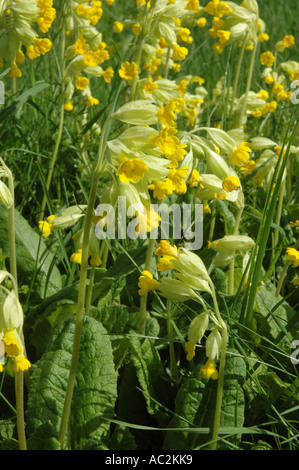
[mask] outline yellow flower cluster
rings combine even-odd
[[[42,33],[48,33],[56,16],[56,11],[53,7],[53,0],[29,0],[26,2],[10,2],[1,8],[0,21],[3,32],[0,39],[0,63],[3,68],[5,61],[9,61],[11,68],[8,75],[12,78],[18,78],[23,76],[19,65],[25,62],[26,58],[22,48],[26,48],[28,58],[32,60],[50,51],[52,44],[48,38],[39,38],[37,33],[34,28],[35,22]]]

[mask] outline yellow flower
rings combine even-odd
[[[91,96],[89,98],[88,96],[87,105],[89,107],[91,107],[95,105],[99,104],[99,100],[98,99]]]
[[[216,368],[216,365],[214,360],[208,359],[208,360],[205,365],[201,368],[199,373],[204,377],[202,378],[209,380],[211,377],[213,381],[214,380],[218,379],[218,372]]]
[[[156,265],[158,270],[159,271],[161,272],[166,270],[169,269],[174,269],[174,267],[172,263],[171,262],[171,257],[164,256],[166,257],[161,257],[158,261]]]
[[[225,15],[231,13],[233,10],[225,1],[215,0],[210,1],[205,8],[206,12],[211,15],[215,15],[215,17],[220,18]]]
[[[138,293],[141,297],[141,295],[146,295],[150,290],[154,290],[158,288],[160,283],[157,280],[153,279],[153,275],[147,270],[144,270],[142,275],[139,278],[138,286],[140,289],[139,288]]]
[[[95,67],[98,65],[98,61],[97,57],[96,52],[92,51],[88,51],[84,56],[84,64],[89,67]]]
[[[144,212],[137,212],[137,217],[136,232],[140,234],[140,233],[144,233],[149,232],[154,228],[156,228],[159,226],[159,222],[161,219],[160,215],[150,206],[151,207],[147,208]]]
[[[246,142],[242,142],[242,144],[236,147],[233,152],[232,155],[232,163],[237,166],[241,167],[248,160],[249,160],[251,149]]]
[[[168,195],[172,194],[173,190],[173,186],[172,181],[167,178],[166,179],[165,181],[153,181],[153,183],[149,185],[149,189],[154,191],[153,192],[153,197],[156,198],[160,200],[164,199],[165,195],[168,194]]]
[[[51,233],[53,224],[52,223],[53,219],[57,216],[51,215],[45,220],[47,221],[39,221],[38,226],[39,224],[39,229],[43,238],[47,238]]]
[[[164,239],[160,241],[155,253],[156,256],[170,256],[174,257],[177,253],[177,249],[176,246],[171,246],[169,241]]]
[[[203,204],[203,213],[206,214],[211,214],[211,210],[209,205],[207,201],[204,201]]]
[[[24,371],[28,369],[31,365],[30,361],[23,355],[25,354],[20,354],[14,358],[13,371],[15,372]]]
[[[52,42],[49,39],[45,38],[39,38],[37,39],[36,39],[33,46],[37,54],[45,55],[48,51],[49,52],[52,46]]]
[[[288,48],[295,44],[295,39],[293,35],[287,35],[286,37],[285,35],[282,41],[284,47],[287,48]]]
[[[188,0],[187,3],[186,7],[185,8],[194,12],[198,12],[200,7],[199,2],[199,0]]]
[[[231,176],[224,179],[222,183],[222,186],[225,191],[230,192],[240,188],[241,183],[240,182],[239,178],[235,176]]]
[[[260,55],[260,61],[261,65],[266,65],[264,66],[270,67],[272,66],[275,60],[275,56],[269,51],[265,52]]]
[[[188,49],[184,47],[180,47],[179,45],[175,44],[173,44],[173,60],[176,61],[183,61],[188,54]]]
[[[174,126],[175,114],[173,110],[173,103],[169,103],[164,106],[160,107],[158,111],[157,116],[160,122],[162,122],[166,128],[169,128]],[[167,132],[167,130],[164,131]]]
[[[96,256],[95,257],[91,257],[90,260],[90,265],[93,266],[97,266],[97,267],[101,265],[102,263],[102,259],[100,257]]]
[[[178,42],[182,42],[181,41],[188,43],[190,38],[191,32],[189,28],[185,28],[181,27],[178,30],[177,34],[177,38]]]
[[[88,52],[89,48],[88,44],[86,43],[86,39],[82,37],[81,37],[77,39],[74,45],[74,52],[80,55],[84,55]]]
[[[11,65],[11,68],[9,73],[8,76],[12,78],[18,78],[22,76],[21,70],[19,68],[16,63],[17,62],[13,62]]]
[[[269,93],[266,90],[262,89],[257,93],[257,97],[261,99],[266,101],[266,99],[267,101],[269,97]]]
[[[132,32],[137,35],[140,33],[141,29],[141,28],[140,24],[136,24],[138,23],[134,24],[132,28]]]
[[[120,33],[123,31],[124,27],[124,26],[121,22],[115,21],[113,24],[113,28],[114,32],[119,34]]]
[[[76,80],[75,84],[77,89],[80,90],[84,90],[89,84],[89,79],[86,77],[78,77]]]
[[[181,167],[183,168],[175,169],[171,169],[169,172],[169,178],[172,182],[174,189],[175,192],[179,194],[185,194],[187,191],[187,186],[185,180],[184,180],[188,172],[189,167]]]
[[[131,63],[127,61],[121,65],[121,70],[120,68],[119,73],[120,77],[125,79],[126,80],[131,80],[137,77],[138,75],[138,68],[136,63],[135,62],[131,62]]]
[[[15,336],[14,331],[13,332],[12,330],[5,333],[2,339],[3,344],[4,342],[5,348],[5,352],[6,352],[8,356],[12,357],[17,356],[21,351],[22,353],[22,348],[19,343]]]
[[[75,108],[74,107],[71,101],[69,99],[64,105],[64,109],[67,111],[71,111]]]
[[[295,227],[299,227],[299,220],[294,221],[296,222],[290,221],[290,226],[294,228]]]
[[[205,26],[207,22],[206,18],[202,17],[197,20],[197,26],[200,28],[206,27]]]
[[[52,24],[56,17],[56,11],[53,7],[53,0],[37,0],[37,5],[39,8],[39,16],[36,21],[39,26],[40,30],[44,33],[47,33],[51,27]]]
[[[194,358],[195,354],[195,344],[193,342],[189,341],[185,344],[185,349],[187,353],[187,355],[186,357],[188,361],[192,360]]]
[[[71,255],[70,260],[72,262],[79,264],[81,264],[82,260],[82,249],[79,249]]]
[[[148,93],[152,94],[155,90],[159,88],[157,83],[153,82],[152,78],[151,76],[145,84],[143,88],[146,93]]]
[[[293,248],[289,247],[286,251],[288,260],[293,262],[293,267],[295,268],[299,266],[299,251]]]
[[[244,177],[249,175],[255,168],[256,166],[256,162],[254,160],[250,160],[246,162],[245,162],[244,166],[241,167],[240,170],[242,174]]]
[[[258,40],[260,43],[265,42],[269,40],[269,35],[265,33],[259,33],[258,36]]]
[[[217,32],[217,38],[219,39],[219,43],[222,45],[226,44],[226,43],[229,39],[231,35],[231,33],[230,31],[220,30],[218,31]]]
[[[131,182],[134,183],[138,183],[143,177],[145,172],[148,168],[145,162],[137,158],[128,159],[127,157],[124,157],[116,173],[119,177],[120,181],[127,184]]]
[[[20,63],[24,63],[24,62],[26,59],[24,54],[21,50],[17,52],[16,58],[16,62],[17,64]]]
[[[107,69],[101,72],[101,74],[104,79],[106,83],[110,83],[111,81],[111,79],[114,75],[114,71],[112,67],[108,67]]]
[[[190,177],[186,182],[191,188],[195,186],[199,183],[200,179],[200,175],[198,171],[195,169],[193,169]]]

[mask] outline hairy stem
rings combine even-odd
[[[109,117],[105,123],[102,130],[96,167],[93,174],[91,187],[84,224],[82,255],[82,259],[80,271],[79,287],[75,328],[72,354],[70,370],[66,393],[62,416],[58,439],[61,446],[63,444],[69,420],[72,399],[74,388],[79,355],[80,344],[85,302],[88,265],[89,249],[90,233],[94,208],[97,192],[98,184],[101,174],[101,168],[104,150],[103,150],[106,127],[110,121]]]

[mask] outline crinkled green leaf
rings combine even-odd
[[[168,425],[172,428],[210,428],[212,433],[214,418],[218,380],[211,380],[207,381],[202,378],[199,372],[201,366],[197,366],[192,372],[179,389],[176,399],[175,406],[175,415]],[[244,413],[245,405],[244,401],[243,384],[246,373],[245,361],[240,356],[228,354],[226,360],[224,386],[221,414],[220,427],[242,427],[244,422]],[[184,431],[168,431],[165,438],[164,445],[164,449],[171,450],[190,450],[208,443],[211,437],[200,433]],[[225,448],[225,445],[219,441],[217,448]],[[235,444],[238,436],[231,437]]]
[[[93,447],[102,445],[102,441],[109,429],[109,420],[114,414],[114,406],[117,394],[116,387],[117,376],[115,371],[110,340],[104,327],[96,320],[87,316],[83,319],[79,361],[71,410],[69,438],[73,449],[81,449],[88,448],[92,442]],[[28,400],[27,420],[30,437],[45,420],[49,420],[57,436],[58,436],[70,367],[75,324],[74,318],[70,318],[56,327],[46,350],[40,360],[32,366],[32,370]]]

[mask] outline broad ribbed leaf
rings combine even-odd
[[[109,429],[109,420],[114,414],[114,406],[117,394],[116,387],[117,378],[114,366],[110,339],[104,327],[96,320],[87,316],[83,320],[79,361],[72,404],[70,422],[70,433],[69,438],[72,449],[82,449],[90,447],[104,448],[103,439]],[[59,431],[70,366],[75,324],[74,319],[70,318],[56,327],[46,350],[40,360],[32,367],[32,371],[28,401],[27,424],[29,433],[35,435],[39,426],[47,420],[51,422],[57,436]]]
[[[199,373],[200,365],[194,369],[192,373],[184,382],[178,392],[175,405],[175,411],[176,415],[169,424],[169,428],[210,428],[212,433],[214,419],[217,389],[218,381],[209,380],[209,381],[204,380]],[[244,421],[244,395],[242,387],[246,372],[245,362],[242,358],[236,355],[227,354],[222,406],[221,414],[220,427],[242,428]],[[201,433],[192,432],[168,431],[164,443],[164,449],[171,450],[190,450],[209,442],[211,437]],[[226,438],[226,441],[232,441],[235,443],[239,437],[235,436],[230,438]],[[219,441],[217,448],[226,448],[225,444]]]

